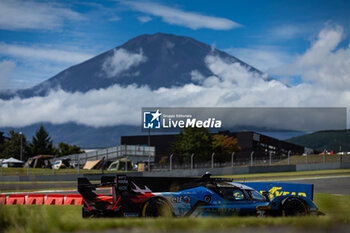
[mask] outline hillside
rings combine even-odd
[[[350,130],[332,130],[328,131],[320,131],[313,133],[301,136],[295,137],[293,137],[285,141],[287,141],[299,145],[315,149],[321,151],[325,149],[329,151],[333,149],[336,153],[340,150],[340,146],[342,151],[350,151]]]
[[[64,70],[45,81],[31,88],[19,90],[15,92],[0,92],[0,99],[9,99],[15,96],[23,98],[27,98],[35,96],[45,96],[52,90],[61,89],[69,93],[80,92],[86,92],[90,90],[104,89],[116,84],[123,86],[134,84],[138,86],[147,86],[153,90],[164,87],[182,86],[189,83],[200,84],[199,80],[195,80],[192,75],[194,71],[203,76],[207,77],[213,75],[205,61],[206,56],[210,54],[218,56],[227,62],[232,63],[238,63],[251,72],[257,73],[263,78],[271,79],[264,77],[260,71],[245,63],[239,59],[224,52],[214,48],[209,45],[188,37],[162,33],[151,34],[153,35],[145,34],[131,39],[122,45],[116,47],[79,64],[75,65]]]

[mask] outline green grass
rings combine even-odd
[[[290,164],[304,164],[309,163],[307,164],[319,163],[323,163],[323,158],[325,163],[333,163],[340,162],[341,160],[344,162],[350,162],[350,155],[337,155],[339,154],[327,155],[323,156],[323,155],[322,155],[315,154],[306,156],[296,155],[290,156]],[[280,161],[273,163],[273,165],[287,165],[288,163],[288,158],[287,158]]]
[[[318,217],[313,216],[307,217],[272,218],[238,217],[210,218],[158,218],[154,219],[136,218],[103,218],[81,219],[81,206],[0,206],[0,232],[12,233],[13,232],[66,232],[89,231],[101,231],[110,229],[139,232],[172,232],[187,231],[191,232],[212,231],[220,231],[248,227],[266,228],[272,226],[284,226],[301,229],[328,229],[336,226],[340,224],[350,226],[350,196],[343,196],[327,194],[315,194],[315,202],[326,215]]]

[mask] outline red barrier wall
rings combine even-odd
[[[12,194],[14,195],[9,195],[8,199],[6,203],[6,205],[24,205],[25,203],[25,199],[26,195],[24,194]]]
[[[27,205],[31,205],[35,204],[40,205],[44,204],[44,200],[46,195],[44,194],[28,194],[27,199],[25,203]]]
[[[45,201],[45,205],[63,205],[64,203],[64,199],[65,195],[63,194],[47,194],[46,200]]]

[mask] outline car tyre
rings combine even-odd
[[[309,212],[309,210],[307,206],[304,201],[298,198],[294,197],[290,198],[285,199],[282,205],[282,208],[283,216],[304,216],[308,214]]]
[[[159,197],[155,197],[157,198],[152,198],[146,201],[143,206],[141,216],[146,217],[169,217],[173,216],[173,212],[171,206],[167,200],[163,198]]]

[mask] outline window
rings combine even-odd
[[[236,201],[245,200],[245,197],[243,191],[238,189],[230,188],[220,188],[219,193],[225,200],[230,201]]]
[[[249,190],[248,193],[250,197],[254,200],[261,201],[266,201],[266,199],[263,195],[258,192],[254,190]]]

